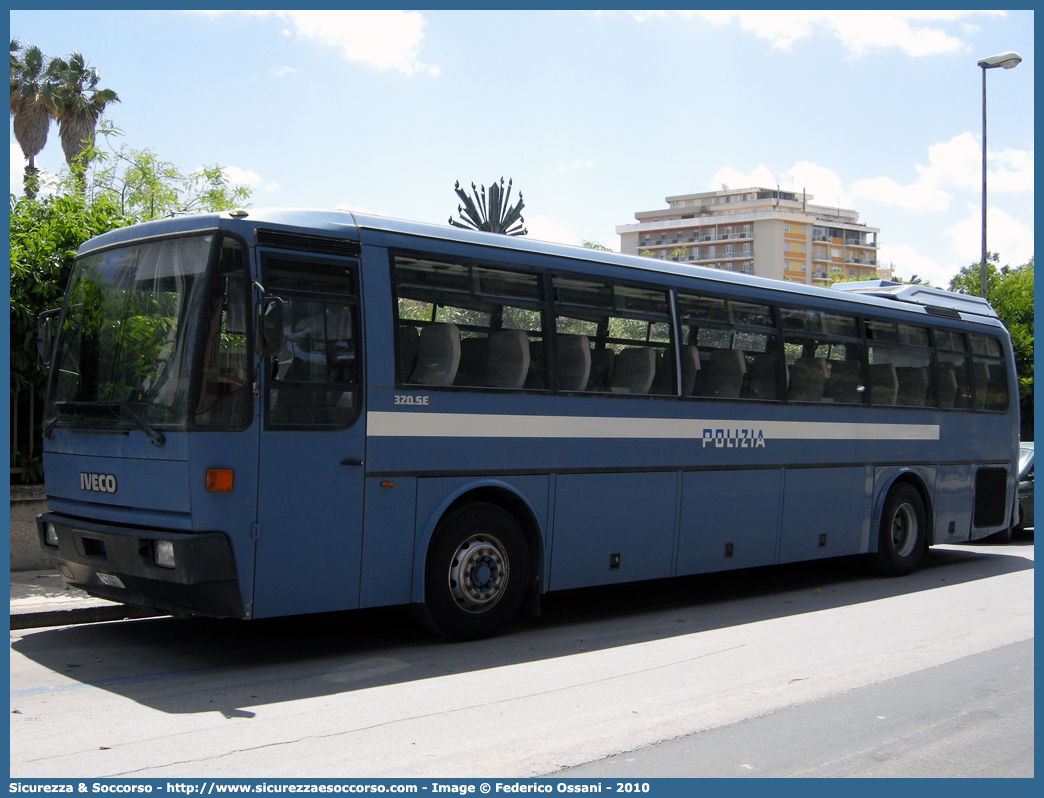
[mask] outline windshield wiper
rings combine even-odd
[[[121,411],[138,425],[145,433],[153,445],[161,448],[165,443],[165,437],[163,433],[157,430],[152,427],[130,410],[129,405],[125,402],[116,402]]]
[[[44,436],[49,438],[62,415],[71,415],[82,419],[99,417],[98,411],[105,411],[114,415],[118,418],[125,417],[134,422],[146,435],[154,446],[160,447],[165,444],[165,435],[151,426],[130,409],[128,402],[121,400],[113,400],[105,402],[68,402],[59,404],[57,416],[45,425],[43,431]]]

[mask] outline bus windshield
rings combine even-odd
[[[142,428],[156,444],[163,441],[153,427],[178,428],[191,424],[235,426],[244,401],[218,402],[247,389],[246,296],[240,244],[234,240],[211,234],[145,241],[86,255],[76,262],[59,328],[44,419],[45,429],[56,426]],[[208,264],[215,261],[214,277],[208,280]]]

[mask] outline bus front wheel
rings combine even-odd
[[[518,613],[525,596],[529,568],[527,547],[522,531],[515,519],[500,507],[487,503],[472,503],[454,510],[440,523],[433,538],[426,562],[424,603],[413,607],[417,618],[427,630],[454,641],[472,640],[489,636],[511,621]]]
[[[881,518],[877,551],[869,554],[870,566],[878,573],[890,576],[901,576],[911,573],[921,561],[927,544],[927,514],[920,493],[909,483],[900,483],[892,488],[886,500]]]

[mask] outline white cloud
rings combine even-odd
[[[878,262],[884,266],[891,266],[893,277],[899,277],[907,281],[916,276],[936,287],[947,288],[951,278],[956,275],[958,269],[947,266],[941,266],[932,258],[919,252],[909,245],[902,244],[888,247],[883,246],[878,249]]]
[[[703,11],[681,12],[684,16],[699,17],[719,26],[737,22],[743,30],[771,43],[778,50],[789,52],[796,42],[825,33],[838,40],[851,57],[863,56],[869,52],[897,48],[912,57],[946,54],[965,50],[968,46],[961,37],[971,34],[969,28],[963,20],[969,17],[985,15],[1004,16],[1002,11],[915,11],[893,10],[851,11],[789,11],[760,10],[756,11]],[[653,15],[648,11],[634,17],[641,22]],[[956,29],[955,34],[945,30],[947,26]]]
[[[422,63],[418,56],[426,22],[420,12],[385,10],[353,11],[341,10],[291,10],[242,12],[261,16],[274,15],[290,24],[290,30],[300,38],[317,42],[322,45],[340,48],[344,57],[351,62],[363,63],[375,68],[396,70],[409,75],[421,72],[437,77],[439,67]]]
[[[971,189],[981,186],[981,144],[971,132],[965,132],[948,141],[931,145],[928,149],[929,164],[925,166],[919,164],[915,167],[920,176],[920,183],[927,186],[949,186],[954,188]]]
[[[281,68],[276,70],[271,70],[272,74],[278,77],[283,77],[287,75],[292,74],[297,72],[297,70],[289,66],[285,66]]]
[[[987,156],[988,178],[988,192],[1032,192],[1034,187],[1034,151],[1015,150],[1007,148],[998,152],[988,151]],[[997,171],[992,171],[995,164]]]
[[[851,190],[854,195],[892,207],[898,207],[912,211],[925,211],[942,212],[948,209],[952,196],[943,190],[916,183],[908,186],[902,186],[887,176],[860,180],[853,183]]]
[[[944,212],[949,209],[952,196],[947,190],[977,190],[981,188],[981,143],[971,132],[965,132],[948,141],[931,145],[928,149],[928,165],[915,164],[918,180],[904,187],[889,177],[879,177],[860,180],[851,185],[852,194],[891,206],[916,211]],[[988,153],[988,191],[993,192],[1016,192],[1033,191],[1034,152],[1009,149]]]
[[[255,172],[249,170],[245,170],[234,166],[227,166],[222,168],[222,172],[228,181],[234,185],[244,185],[254,191],[260,190],[271,191],[278,191],[280,187],[277,183],[265,180]]]
[[[752,187],[771,187],[776,185],[777,179],[765,165],[761,164],[750,173],[744,174],[731,167],[724,167],[718,170],[710,180],[710,190],[718,190],[725,186],[734,189]]]
[[[561,164],[557,166],[557,171],[562,172],[567,172],[587,168],[594,168],[594,162],[588,159],[579,159],[570,164]]]
[[[825,167],[821,167],[807,161],[803,161],[795,164],[787,173],[790,179],[790,189],[799,193],[803,191],[812,196],[815,204],[828,206],[837,204],[847,206],[848,201],[842,187],[841,178],[833,171]]]
[[[628,12],[632,18],[639,22],[644,22],[650,19],[661,19],[665,18],[669,15],[669,11],[659,10],[632,10]],[[601,15],[602,11],[597,11],[596,14]]]
[[[974,190],[981,188],[981,139],[970,132],[965,132],[946,142],[929,146],[929,166],[916,165],[924,184]],[[990,149],[987,154],[989,191],[1017,192],[1033,190],[1034,151],[1005,148],[999,151]]]
[[[928,165],[915,164],[914,168],[918,175],[917,181],[905,186],[889,177],[878,177],[859,180],[852,184],[852,194],[889,206],[914,211],[944,212],[949,209],[952,195],[943,188],[966,189],[974,188],[981,183],[981,153],[972,133],[963,133],[946,142],[931,145],[928,149]]]
[[[775,173],[762,163],[750,173],[743,173],[731,167],[725,167],[717,171],[710,180],[710,188],[717,191],[724,185],[732,189],[759,187],[773,189],[778,185],[783,190],[807,194],[815,204],[829,206],[840,204],[847,207],[847,202],[840,177],[830,169],[805,161],[797,162],[785,172]]]
[[[579,240],[572,232],[558,225],[546,217],[524,215],[524,225],[528,232],[527,238],[548,242],[570,245],[579,245]]]
[[[987,246],[990,251],[1000,254],[1000,264],[1016,266],[1027,262],[1034,254],[1033,229],[998,207],[987,207]],[[953,252],[960,265],[977,262],[981,257],[981,209],[969,204],[966,217],[946,230],[945,234],[951,239]]]
[[[978,190],[981,186],[981,145],[972,133],[965,132],[948,141],[931,145],[928,149],[928,165],[914,164],[917,180],[905,186],[886,176],[858,179],[846,191],[840,177],[830,169],[805,161],[796,163],[784,173],[775,173],[763,164],[747,174],[730,167],[719,169],[710,180],[710,188],[716,190],[725,184],[731,188],[756,187],[771,188],[777,186],[799,193],[806,191],[817,205],[852,207],[846,195],[910,211],[944,212],[949,210],[953,197],[949,190]],[[1032,192],[1034,185],[1034,152],[1010,149],[988,152],[988,189],[990,193]]]

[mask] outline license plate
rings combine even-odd
[[[122,581],[116,576],[98,572],[97,575],[100,581],[104,584],[111,587],[123,589],[126,587]]]

